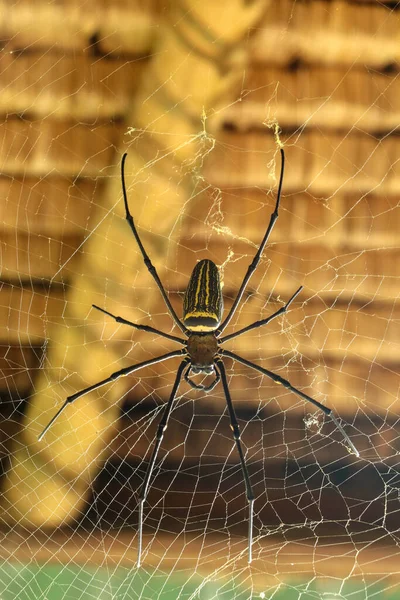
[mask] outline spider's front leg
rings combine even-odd
[[[274,313],[268,317],[264,319],[255,322],[239,330],[221,338],[217,338],[219,343],[223,343],[241,335],[244,333],[267,324],[277,317],[285,313],[293,301],[303,288],[303,286],[300,286],[288,301],[285,305],[280,308]]]
[[[93,304],[92,307],[101,312],[111,317],[118,323],[124,324],[139,330],[150,332],[179,343],[186,346],[186,340],[170,334],[168,334],[150,326],[146,325],[137,324],[123,318],[124,317],[117,316],[103,309],[98,306]]]
[[[227,316],[220,326],[216,330],[215,332],[217,336],[222,333],[235,313],[247,285],[252,275],[258,266],[262,253],[269,238],[271,232],[278,217],[278,212],[282,190],[284,171],[285,157],[283,148],[280,148],[281,158],[281,170],[276,202],[274,210],[270,217],[270,221],[265,234],[255,255],[252,262],[249,266],[232,306]]]
[[[141,563],[143,524],[143,510],[149,487],[151,476],[165,430],[167,429],[168,423],[172,408],[174,399],[176,395],[182,375],[184,369],[189,360],[187,357],[181,363],[178,369],[174,385],[169,398],[167,405],[165,406],[163,415],[158,427],[153,452],[150,461],[148,464],[146,472],[139,494],[139,517],[138,540],[138,555],[137,566],[140,567]]]
[[[166,293],[156,269],[152,263],[144,247],[136,228],[135,222],[129,209],[125,180],[125,162],[127,157],[127,153],[125,153],[122,158],[121,165],[121,178],[126,218],[137,243],[143,258],[145,265],[156,283],[159,289],[170,314],[178,327],[180,328],[183,333],[187,334],[187,329],[178,317]]]

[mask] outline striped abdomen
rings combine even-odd
[[[216,329],[220,323],[223,309],[223,301],[219,274],[217,266],[210,260],[205,259],[197,263],[192,272],[184,298],[183,313],[183,323],[190,331],[212,331]]]

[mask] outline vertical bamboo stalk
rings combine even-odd
[[[36,384],[36,394],[29,400],[23,432],[13,455],[13,466],[6,481],[5,497],[8,520],[27,526],[57,526],[77,518],[83,511],[91,484],[107,456],[110,441],[115,434],[119,403],[127,386],[123,379],[81,398],[66,409],[40,444],[36,437],[68,395],[106,377],[123,366],[148,358],[131,351],[129,360],[120,360],[125,354],[122,342],[105,343],[98,340],[107,338],[107,327],[116,327],[90,308],[93,303],[103,306],[106,297],[108,310],[113,312],[124,306],[124,317],[135,321],[143,314],[133,309],[126,314],[131,302],[130,284],[135,286],[138,305],[151,313],[151,297],[158,292],[145,267],[124,217],[119,176],[117,169],[108,189],[102,214],[95,229],[85,242],[82,265],[72,281],[63,322],[50,331],[51,340],[45,366]],[[242,78],[246,60],[246,40],[268,3],[264,0],[250,2],[205,0],[199,3],[192,0],[185,3],[171,3],[145,76],[127,119],[128,124],[135,128],[135,144],[129,148],[127,180],[131,206],[149,253],[160,274],[168,256],[174,257],[171,232],[184,210],[185,202],[192,192],[190,173],[197,155],[204,156],[201,114],[228,104]]]

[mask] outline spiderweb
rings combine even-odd
[[[208,56],[192,29],[192,49],[181,41],[182,23],[197,15],[198,5],[112,2],[31,3],[26,0],[2,5],[7,17],[2,24],[2,149],[0,227],[2,257],[1,296],[2,501],[0,599],[116,599],[184,599],[367,600],[399,597],[398,339],[399,257],[398,152],[399,92],[397,2],[265,2],[229,57],[220,51],[216,81],[229,88],[232,65],[242,64],[232,96],[219,94],[201,111],[194,111],[194,81],[205,96],[214,83],[199,69],[179,82],[179,71],[195,52]],[[71,404],[40,444],[36,437],[68,396],[124,367],[176,349],[171,341],[118,324],[91,305],[178,336],[155,283],[144,265],[124,216],[119,175],[120,156],[127,150],[127,183],[130,205],[142,239],[178,315],[190,274],[198,259],[211,258],[221,271],[226,309],[231,304],[267,226],[274,205],[280,166],[279,145],[286,149],[286,169],[279,217],[259,266],[226,333],[273,314],[303,284],[304,289],[285,315],[226,344],[230,350],[285,377],[296,387],[333,409],[361,455],[356,458],[328,417],[266,377],[226,359],[225,364],[255,498],[253,562],[247,565],[247,506],[244,483],[221,385],[207,395],[181,384],[155,467],[145,505],[143,565],[137,570],[138,495],[162,411],[169,397],[179,362],[174,359],[123,378]],[[168,54],[158,40],[165,14],[181,45],[172,65],[161,62]],[[162,64],[153,81],[147,74],[152,64]],[[172,103],[171,89],[181,90]]]

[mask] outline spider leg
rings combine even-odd
[[[343,436],[344,439],[350,447],[351,451],[359,458],[359,453],[353,443],[340,424],[330,408],[325,406],[306,394],[291,385],[289,381],[274,373],[254,363],[243,358],[242,357],[227,350],[220,350],[221,354],[252,368],[267,376],[277,383],[282,385],[321,410],[332,419],[335,425],[339,430]]]
[[[249,266],[246,273],[233,304],[226,318],[218,328],[215,333],[218,335],[225,329],[235,312],[247,285],[260,260],[261,256],[270,234],[278,217],[278,212],[281,195],[284,171],[285,157],[283,148],[280,148],[281,158],[281,169],[280,178],[275,208],[270,218],[270,221],[265,234],[255,255],[252,262]]]
[[[158,427],[153,452],[149,463],[148,464],[146,472],[139,494],[139,516],[138,539],[138,552],[137,567],[139,568],[141,564],[142,544],[143,522],[143,508],[148,492],[150,479],[165,430],[167,429],[169,417],[170,416],[175,396],[182,377],[182,373],[189,360],[187,357],[181,363],[178,369],[173,388],[170,395],[168,402],[165,407],[163,415]]]
[[[244,482],[246,489],[246,495],[249,505],[248,541],[248,563],[251,563],[252,559],[253,524],[253,516],[254,494],[251,484],[249,474],[247,469],[240,439],[240,431],[230,394],[227,381],[225,368],[222,359],[217,358],[215,362],[220,372],[223,387],[231,422],[231,428],[238,451],[240,459]]]
[[[300,292],[304,288],[301,285],[296,292],[292,296],[287,303],[270,316],[264,319],[255,322],[231,334],[218,339],[218,343],[223,343],[244,333],[248,331],[259,327],[267,324],[275,318],[280,315],[285,313],[292,302],[295,298]]]
[[[121,167],[121,174],[122,188],[125,208],[126,218],[138,245],[144,260],[144,262],[148,270],[154,279],[163,297],[165,303],[173,319],[184,334],[188,331],[178,317],[172,306],[166,293],[156,270],[145,250],[135,226],[134,220],[130,212],[128,204],[124,173],[125,163],[127,157],[127,153],[125,153],[122,158]]]
[[[136,329],[145,331],[150,332],[179,343],[186,346],[186,340],[173,335],[168,334],[150,326],[144,325],[136,324],[125,319],[119,316],[115,316],[115,315],[103,309],[96,305],[92,304],[92,307],[96,309],[113,318],[117,323],[121,323],[132,327]]]
[[[183,349],[181,350],[176,350],[152,359],[123,368],[113,373],[107,378],[73,394],[66,399],[64,403],[39,436],[37,440],[41,441],[49,429],[66,407],[80,397],[96,389],[105,385],[110,382],[115,380],[122,376],[125,376],[135,371],[150,365],[175,357],[180,356],[187,351]]]

